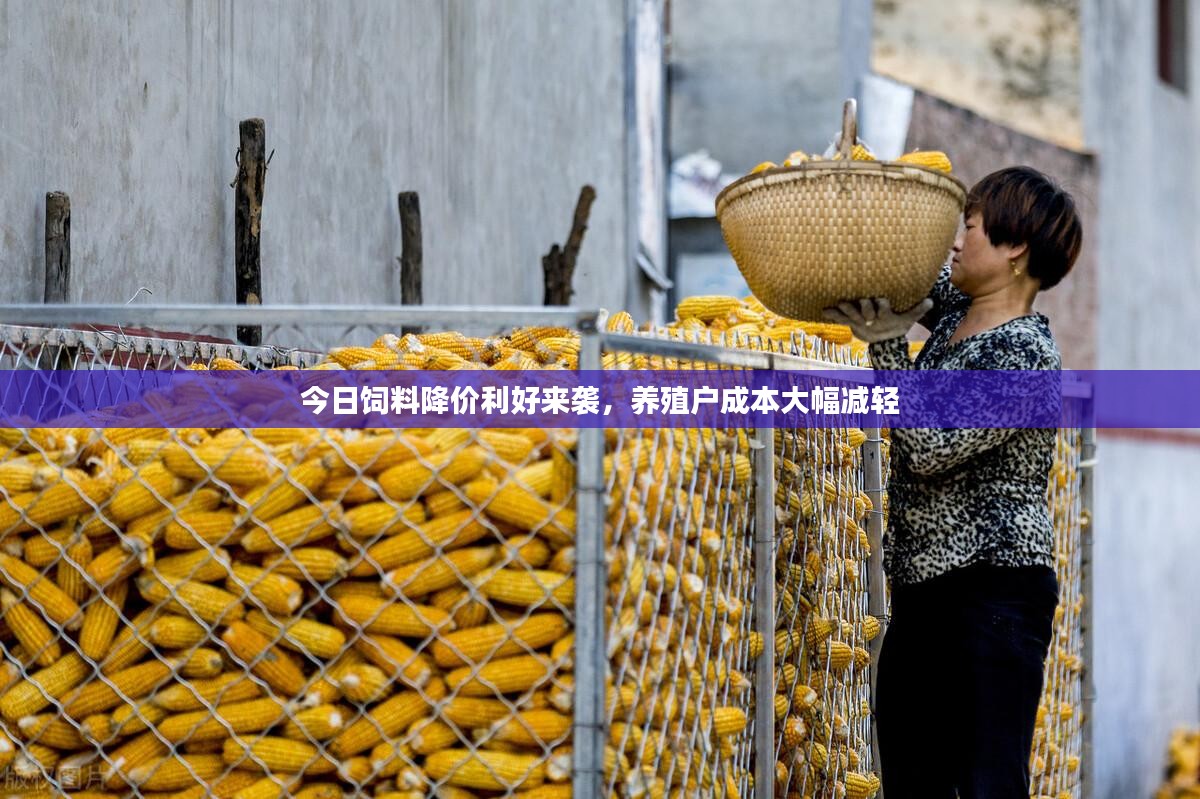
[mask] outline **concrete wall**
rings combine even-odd
[[[956,174],[968,186],[994,170],[1013,165],[1028,165],[1045,172],[1060,182],[1075,197],[1085,232],[1085,244],[1073,271],[1057,286],[1039,295],[1035,307],[1048,316],[1066,367],[1072,369],[1096,369],[1097,268],[1098,180],[1095,159],[1089,154],[1070,150],[1026,135],[953,104],[919,91],[914,96],[905,152],[915,149],[942,149],[950,156]]]
[[[1098,154],[1100,165],[1098,363],[1104,369],[1194,369],[1200,367],[1195,328],[1200,299],[1200,230],[1197,225],[1199,169],[1195,145],[1200,138],[1200,104],[1196,100],[1200,14],[1191,13],[1190,96],[1161,84],[1157,77],[1155,4],[1136,0],[1089,0],[1083,4],[1083,103],[1087,146]],[[1170,730],[1178,724],[1200,725],[1200,626],[1195,622],[1199,601],[1193,567],[1199,560],[1194,474],[1200,473],[1200,448],[1194,439],[1171,445],[1132,441],[1101,431],[1098,450],[1096,533],[1096,739],[1097,799],[1149,796],[1162,776]]]
[[[762,160],[782,161],[793,149],[822,152],[840,129],[842,101],[856,94],[858,81],[869,67],[871,40],[871,0],[844,0],[839,3],[798,0],[671,0],[671,92],[670,150],[673,157],[705,148],[731,173],[745,172]]]
[[[233,300],[232,212],[238,120],[256,115],[266,119],[268,149],[276,150],[266,180],[263,231],[265,302],[398,303],[395,256],[400,252],[396,192],[416,189],[422,197],[426,303],[541,303],[541,254],[566,238],[580,185],[593,184],[598,193],[575,279],[577,304],[623,307],[633,276],[628,238],[624,3],[587,0],[380,0],[289,2],[285,0],[72,0],[53,4],[0,0],[0,265],[0,302],[42,300],[44,193],[63,189],[73,201],[74,302],[124,302],[142,285],[153,289],[155,303]]]

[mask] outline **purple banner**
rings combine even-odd
[[[193,371],[113,370],[79,371],[25,370],[0,371],[0,427],[318,427],[325,428],[488,427],[924,427],[947,428],[1084,426],[1101,427],[1200,427],[1200,405],[1192,399],[1200,387],[1200,372],[1177,371],[1089,372],[918,371],[890,372],[713,370],[501,371]],[[1090,387],[1095,393],[1095,404],[1076,399]]]

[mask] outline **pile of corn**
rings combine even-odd
[[[41,429],[0,430],[0,582],[3,586],[5,669],[0,680],[0,765],[18,777],[90,787],[89,796],[147,795],[328,796],[356,793],[411,799],[438,787],[438,796],[569,796],[571,771],[574,435],[568,431],[371,430]],[[608,689],[611,738],[605,769],[612,796],[741,796],[750,790],[748,673],[764,642],[751,632],[750,450],[746,431],[609,431],[605,472],[611,492],[608,534],[612,682]],[[540,328],[482,340],[453,333],[381,337],[370,347],[336,348],[318,368],[574,368],[579,338],[567,330]],[[607,368],[687,368],[676,359],[606,355]],[[699,318],[686,316],[666,334],[691,338]],[[628,314],[615,315],[608,328],[632,333]],[[241,368],[218,359],[211,368]]]
[[[1052,639],[1044,673],[1043,697],[1038,709],[1030,765],[1033,795],[1038,799],[1073,799],[1079,782],[1082,711],[1082,642],[1080,634],[1084,602],[1079,577],[1081,536],[1085,534],[1090,521],[1082,511],[1078,491],[1080,452],[1080,431],[1066,429],[1059,432],[1047,493],[1047,498],[1055,531],[1056,568],[1060,585],[1060,601],[1055,613]]]
[[[869,642],[881,632],[879,620],[866,614],[865,573],[870,546],[865,527],[872,500],[861,488],[860,449],[865,438],[860,430],[829,430],[805,437],[794,431],[776,431],[777,471],[776,493],[778,546],[776,585],[776,694],[773,701],[776,724],[776,796],[795,799],[831,796],[865,799],[879,791],[879,779],[869,769]]]
[[[1168,747],[1168,763],[1164,783],[1155,794],[1155,799],[1200,799],[1200,730],[1177,729],[1172,735]]]
[[[939,151],[918,151],[900,155],[895,162],[926,167],[948,173],[952,172],[952,165],[947,155]],[[774,169],[799,166],[808,163],[819,163],[825,160],[822,155],[808,154],[800,149],[789,154],[780,165],[770,161],[761,162],[752,169],[750,175]],[[868,148],[861,144],[856,144],[851,151],[851,159],[855,161],[874,161],[878,160]],[[836,161],[841,159],[841,153],[835,153],[829,160]]]

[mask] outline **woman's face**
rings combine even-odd
[[[1009,245],[996,246],[991,243],[983,226],[982,215],[977,211],[969,215],[961,226],[953,248],[951,270],[951,282],[968,296],[977,296],[1001,289],[1013,280],[1013,274],[1009,259],[1018,257],[1025,247],[1015,248]]]

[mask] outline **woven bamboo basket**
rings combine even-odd
[[[945,172],[905,163],[851,160],[850,154],[857,137],[855,101],[846,101],[838,159],[770,169],[741,178],[724,189],[716,198],[716,212],[728,247],[753,294],[771,311],[798,320],[823,321],[822,308],[861,297],[886,297],[895,310],[908,310],[928,295],[953,244],[966,193],[963,183]]]

